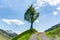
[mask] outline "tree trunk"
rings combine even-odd
[[[33,13],[31,13],[31,29],[33,29]]]
[[[33,22],[31,22],[31,29],[33,29]]]

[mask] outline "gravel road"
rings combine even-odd
[[[37,36],[41,38],[38,40],[47,40],[52,40],[48,37],[47,37],[45,33],[43,32],[39,33],[36,33],[31,36],[29,40],[37,40],[39,39],[37,39]]]

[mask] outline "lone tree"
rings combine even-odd
[[[27,10],[24,15],[24,19],[29,22],[31,23],[31,28],[29,29],[33,29],[33,24],[38,17],[39,17],[39,13],[37,12],[36,11],[33,6],[32,4]]]

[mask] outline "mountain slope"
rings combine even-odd
[[[14,37],[18,35],[14,32],[11,31],[13,30],[7,30],[6,33],[8,36],[13,37]]]
[[[55,30],[54,29],[60,28],[60,23],[58,24],[57,24],[53,26],[44,32]]]
[[[11,39],[11,38],[16,36],[17,34],[13,32],[12,34],[12,31],[5,31],[1,29],[0,30],[0,40],[7,40]]]
[[[17,36],[10,40],[29,40],[30,36],[36,32],[38,32],[34,29],[30,30],[32,29],[30,29],[26,31]]]
[[[49,29],[45,31],[48,36],[57,40],[59,39],[60,40],[60,23],[58,24],[53,26]]]
[[[9,40],[11,38],[9,36],[4,33],[0,31],[0,40]]]

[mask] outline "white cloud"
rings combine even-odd
[[[60,0],[43,0],[52,6],[57,6],[55,5],[60,4]]]
[[[39,21],[37,20],[34,22],[39,23]]]
[[[56,6],[56,5],[60,4],[60,0],[35,0],[38,1],[34,4],[35,8],[35,9],[39,9],[39,7],[41,7],[47,4],[44,3],[47,3],[52,6]]]
[[[56,11],[52,13],[54,14],[52,15],[57,15],[59,13]]]
[[[37,1],[34,5],[35,9],[38,9],[39,7],[43,6],[44,2],[41,0],[37,0]]]
[[[15,31],[15,33],[19,34],[23,32],[20,31]]]
[[[60,11],[60,7],[55,8],[59,11]]]
[[[2,19],[2,21],[10,25],[13,23],[17,25],[21,25],[25,23],[17,19]]]

